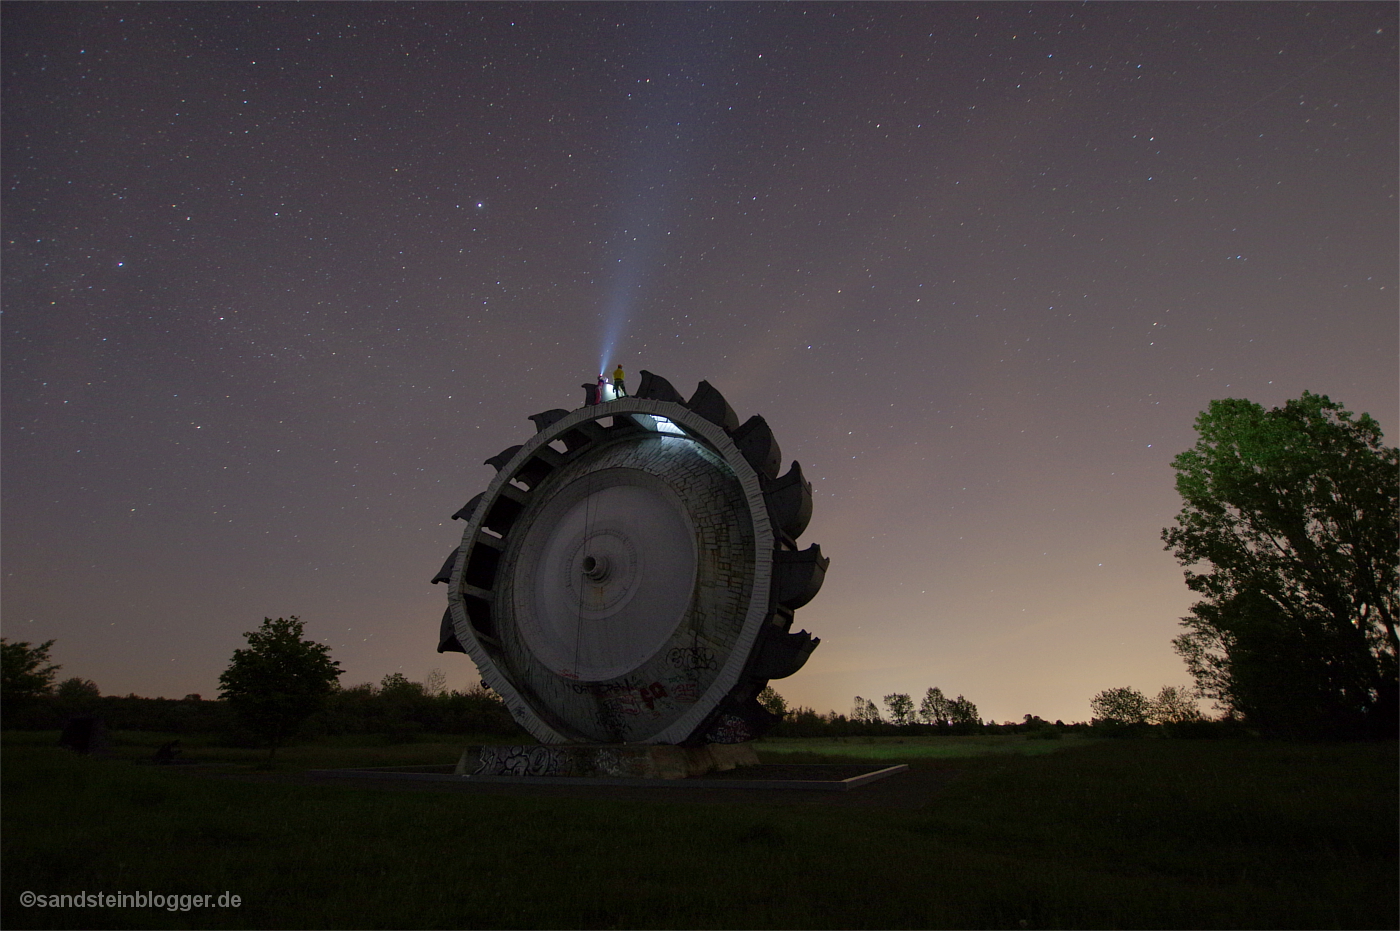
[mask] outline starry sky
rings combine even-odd
[[[529,414],[576,405],[601,365],[656,371],[687,394],[704,378],[723,391],[741,418],[760,412],[816,487],[808,533],[832,561],[823,592],[797,618],[824,642],[800,674],[774,684],[793,703],[848,712],[853,697],[940,689],[972,699],[986,719],[1087,719],[1094,692],[1127,684],[1147,692],[1190,681],[1169,643],[1192,599],[1158,535],[1179,509],[1169,461],[1194,442],[1193,419],[1213,398],[1244,397],[1271,407],[1311,389],[1378,418],[1392,444],[1397,424],[1397,6],[1387,3],[414,4],[80,3],[3,4],[3,633],[12,640],[56,640],[52,658],[108,693],[212,697],[231,654],[265,616],[299,615],[346,669],[345,685],[442,669],[457,689],[478,681],[467,657],[434,652],[446,587],[428,584],[463,527],[448,518],[495,474],[482,461],[533,434]]]

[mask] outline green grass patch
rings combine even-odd
[[[170,741],[179,740],[179,768],[190,764],[230,771],[299,772],[304,770],[409,765],[455,764],[465,747],[512,742],[497,735],[465,735],[461,736],[421,735],[410,741],[401,741],[373,735],[348,735],[327,737],[278,749],[269,767],[267,748],[228,747],[213,735],[191,735],[137,731],[112,731],[107,734],[108,746],[104,755],[105,759],[138,763],[151,762],[158,748]],[[23,748],[48,750],[57,746],[59,731],[14,731],[3,733],[3,746],[6,751]]]
[[[4,794],[0,917],[5,927],[356,928],[409,927],[791,928],[998,927],[1389,928],[1397,925],[1397,758],[1395,745],[1322,745],[1216,740],[1113,740],[1044,753],[989,752],[950,760],[909,760],[913,770],[953,770],[956,778],[931,786],[919,808],[789,804],[687,802],[683,789],[669,802],[364,789],[139,765],[123,759],[89,760],[45,747],[8,743],[0,764]],[[153,909],[23,908],[21,892],[82,892],[237,893],[242,907],[171,912]],[[357,748],[314,744],[300,750],[318,768],[352,758]],[[428,750],[426,746],[358,748],[370,757]]]
[[[914,759],[957,759],[990,755],[1040,755],[1099,742],[1098,738],[1070,735],[1053,741],[1025,735],[1008,736],[931,736],[885,737],[787,738],[767,738],[756,741],[754,745],[761,755],[773,755],[775,763],[782,757],[794,755],[828,758],[838,757],[865,760],[888,760],[898,762]]]

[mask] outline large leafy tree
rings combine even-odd
[[[327,645],[303,639],[304,626],[298,617],[266,619],[258,630],[245,633],[249,647],[236,650],[228,668],[220,676],[220,691],[239,718],[269,745],[269,763],[279,746],[284,744],[311,715],[321,708],[338,685],[339,663],[331,659]]]
[[[1131,687],[1110,688],[1097,693],[1090,701],[1093,723],[1132,725],[1145,723],[1149,717],[1150,703],[1143,693]]]
[[[50,662],[50,649],[55,641],[49,640],[35,646],[27,641],[12,642],[0,636],[0,698],[11,710],[15,710],[52,691],[55,675],[61,667]]]
[[[949,707],[951,722],[954,726],[973,727],[980,726],[981,722],[979,712],[976,705],[960,694],[949,703]]]
[[[1163,530],[1163,541],[1186,568],[1187,587],[1202,596],[1182,623],[1187,630],[1173,641],[1202,692],[1248,722],[1275,733],[1332,735],[1394,732],[1399,691],[1397,675],[1397,519],[1400,515],[1400,452],[1385,446],[1379,425],[1365,413],[1358,418],[1325,396],[1308,393],[1271,411],[1241,398],[1214,401],[1197,419],[1198,443],[1174,459],[1177,489],[1185,503],[1173,526]]]
[[[1194,689],[1186,687],[1165,685],[1161,688],[1156,697],[1150,701],[1147,716],[1150,723],[1161,725],[1185,724],[1203,720],[1203,716],[1196,704]]]
[[[883,702],[891,715],[891,720],[897,725],[907,725],[914,724],[916,720],[914,704],[911,696],[905,693],[894,693],[884,696]]]
[[[952,715],[952,702],[946,698],[940,688],[930,686],[921,702],[919,710],[919,716],[925,723],[933,725],[945,725],[950,722]]]

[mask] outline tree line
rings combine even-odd
[[[345,734],[379,735],[391,741],[409,741],[421,734],[527,736],[511,716],[498,695],[481,686],[462,690],[448,690],[441,670],[435,670],[420,684],[398,672],[386,676],[379,682],[340,687],[338,664],[329,659],[325,646],[304,638],[300,619],[266,619],[260,629],[248,633],[249,647],[238,652],[221,678],[221,696],[213,701],[195,693],[180,699],[103,695],[94,681],[74,677],[56,683],[59,666],[49,662],[53,640],[37,644],[0,639],[4,675],[0,689],[6,728],[56,730],[76,716],[97,716],[108,729],[184,734],[217,734],[233,745],[268,746],[271,755],[291,740]]]
[[[1163,686],[1154,699],[1129,686],[1101,691],[1090,700],[1090,721],[1049,721],[1028,712],[1020,722],[981,720],[976,705],[961,695],[949,700],[939,688],[930,687],[916,706],[908,693],[893,693],[883,697],[884,713],[874,701],[855,695],[850,715],[830,711],[821,715],[810,707],[792,706],[771,685],[758,696],[761,705],[782,719],[772,732],[772,736],[817,737],[920,735],[930,736],[1028,734],[1052,739],[1067,732],[1112,736],[1147,735],[1206,737],[1243,734],[1238,722],[1227,717],[1209,719],[1199,710],[1196,690],[1186,686]]]
[[[926,734],[963,734],[980,732],[984,728],[976,707],[961,695],[949,700],[938,687],[929,687],[916,711],[911,695],[898,693],[885,696],[884,703],[890,716],[887,720],[873,700],[856,695],[849,715],[832,711],[821,715],[809,707],[790,707],[786,699],[770,685],[759,694],[758,702],[781,719],[771,733],[775,736],[844,736],[890,734],[917,727]]]
[[[1194,688],[1164,687],[1153,700],[1128,687],[1104,690],[1091,699],[1093,728],[1188,727],[1204,724],[1195,699],[1213,699],[1224,723],[1279,737],[1396,737],[1400,716],[1400,450],[1385,446],[1379,425],[1365,413],[1357,417],[1325,396],[1307,393],[1271,411],[1244,399],[1215,400],[1196,420],[1197,444],[1172,460],[1183,509],[1160,537],[1185,568],[1186,586],[1200,595],[1173,644],[1195,681]],[[89,707],[110,717],[112,726],[175,731],[216,728],[251,735],[272,748],[305,733],[381,733],[404,740],[421,733],[524,734],[495,695],[484,688],[448,693],[439,677],[419,685],[396,673],[379,684],[343,688],[327,646],[305,639],[299,618],[265,619],[220,677],[220,702],[103,697],[88,680],[71,679],[55,686],[57,667],[48,660],[53,640],[36,645],[2,639],[5,726],[52,726],[61,717]],[[769,687],[759,700],[781,718],[776,733],[803,736],[896,732],[977,733],[992,727],[1038,728],[1046,723],[1029,713],[1020,726],[983,723],[971,701],[930,687],[917,705],[905,692],[883,696],[888,721],[873,700],[856,695],[850,715],[794,708]]]
[[[378,735],[390,741],[408,742],[424,735],[480,735],[529,737],[510,716],[498,695],[482,687],[449,691],[442,671],[433,669],[423,682],[412,682],[402,673],[388,674],[378,684],[338,685],[339,671],[321,644],[303,639],[299,618],[278,618],[247,634],[250,648],[239,652],[221,681],[226,690],[219,701],[193,694],[180,699],[103,695],[94,681],[75,677],[55,682],[60,667],[48,661],[53,641],[38,644],[2,642],[5,664],[3,695],[6,727],[57,731],[76,716],[97,716],[108,729],[181,734],[216,734],[232,745],[266,746],[270,755],[292,740],[337,735]],[[1206,735],[1207,728],[1183,729],[1180,725],[1205,723],[1189,688],[1165,686],[1153,700],[1130,688],[1107,689],[1091,699],[1091,722],[1048,721],[1029,713],[1019,722],[982,722],[977,706],[961,694],[950,699],[937,687],[928,688],[917,705],[907,692],[883,696],[883,710],[872,700],[856,695],[849,715],[791,706],[771,685],[759,695],[760,703],[780,718],[772,736],[823,737],[922,735],[1028,734],[1050,738],[1065,733],[1143,733],[1145,728],[1165,724],[1164,732]],[[261,688],[277,678],[268,674],[274,668],[295,673],[275,691]]]

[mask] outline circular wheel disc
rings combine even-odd
[[[617,469],[586,474],[563,488],[540,512],[522,540],[517,570],[512,576],[512,606],[525,646],[536,659],[562,676],[584,681],[602,681],[616,678],[640,666],[666,642],[684,617],[694,589],[696,566],[692,523],[682,504],[664,483],[639,470]]]

